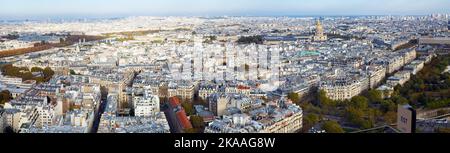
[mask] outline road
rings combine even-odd
[[[105,99],[102,99],[100,103],[100,105],[98,109],[97,109],[95,113],[93,125],[91,130],[90,133],[97,133],[97,131],[98,129],[101,116],[103,113],[106,107],[107,102],[106,101]]]

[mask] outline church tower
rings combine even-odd
[[[313,38],[313,41],[318,41],[318,42],[322,41],[326,41],[327,40],[327,36],[324,33],[323,27],[322,26],[319,20],[317,20],[316,25],[316,30],[315,34]]]

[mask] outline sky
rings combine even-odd
[[[450,13],[450,0],[0,0],[0,18],[6,18],[41,17],[87,17],[144,16],[248,16],[286,16],[331,15],[425,15],[435,13]]]

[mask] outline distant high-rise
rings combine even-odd
[[[448,29],[449,33],[450,31],[450,20],[449,20],[447,25]]]
[[[314,41],[325,41],[327,40],[327,36],[324,33],[323,27],[322,26],[319,20],[317,20],[316,25],[316,29],[315,34],[313,38]]]

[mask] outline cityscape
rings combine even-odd
[[[311,13],[283,12],[281,7],[266,12],[266,5],[254,4],[259,8],[238,6],[222,2],[193,2],[196,6],[191,9],[201,9],[215,3],[211,8],[203,11],[188,11],[189,6],[173,6],[179,10],[163,14],[165,8],[176,4],[158,4],[149,13],[130,13],[132,9],[142,12],[141,8],[130,4],[124,4],[125,9],[117,10],[124,14],[111,14],[119,3],[113,0],[109,6],[97,10],[91,6],[86,6],[86,14],[75,16],[69,6],[62,6],[54,12],[35,9],[37,16],[28,15],[35,12],[20,12],[23,8],[12,2],[0,7],[0,70],[0,133],[450,133],[450,28],[450,9],[444,7],[448,2],[433,0],[428,2],[440,7],[433,11],[430,5],[413,5],[411,10],[431,10],[432,12],[400,10],[387,11],[378,6],[373,6],[376,12],[365,12],[363,8],[355,9],[354,15],[341,9],[332,9],[333,0],[323,6],[326,10],[303,8],[302,1],[286,1],[273,7],[295,5]],[[81,0],[79,4],[70,4],[76,7],[87,3]],[[12,11],[16,5],[18,11]],[[275,2],[265,2],[270,5]]]

